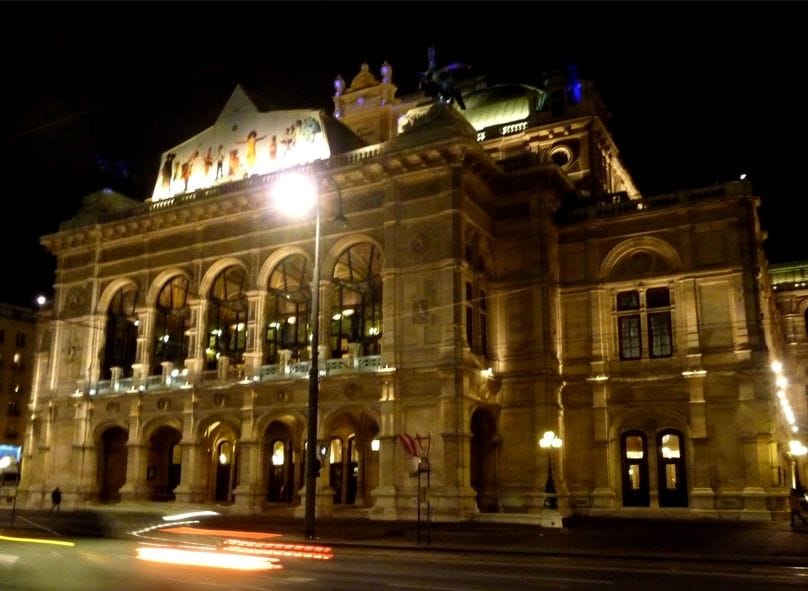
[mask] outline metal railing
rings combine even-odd
[[[259,383],[272,381],[306,379],[309,377],[310,361],[285,364],[261,365],[253,376],[247,376],[238,368],[230,368],[226,375],[222,377],[217,370],[201,372],[196,385],[203,386],[228,386],[238,383]],[[189,376],[181,374],[176,376],[153,375],[142,378],[129,377],[116,380],[100,380],[88,389],[91,396],[186,389],[195,386]],[[319,370],[322,377],[358,373],[371,373],[380,371],[382,367],[380,355],[344,359],[342,358],[327,359]]]

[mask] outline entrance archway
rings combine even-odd
[[[492,412],[488,409],[478,408],[473,413],[471,419],[471,430],[472,436],[470,450],[470,461],[471,487],[475,490],[478,509],[482,512],[496,512],[498,507],[497,456],[498,442],[496,420]]]
[[[161,501],[174,500],[173,490],[180,483],[181,469],[181,448],[177,445],[181,439],[181,434],[177,429],[167,426],[163,426],[156,429],[149,439],[147,479],[151,487],[151,500]]]
[[[115,426],[107,429],[101,434],[98,462],[98,476],[99,498],[100,502],[115,502],[120,501],[120,488],[126,483],[127,459],[127,449],[128,433],[124,428]]]
[[[295,486],[295,467],[292,432],[286,424],[279,421],[273,421],[267,428],[264,439],[265,443],[264,455],[267,465],[267,503],[291,503],[294,498]]]

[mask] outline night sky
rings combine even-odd
[[[564,2],[378,2],[89,2],[3,2],[0,6],[4,109],[0,121],[0,149],[6,177],[0,248],[5,256],[0,301],[31,307],[36,293],[51,294],[55,262],[38,241],[76,213],[85,195],[107,187],[142,201],[151,196],[163,152],[213,124],[238,82],[277,108],[320,108],[332,112],[333,78],[340,73],[349,82],[365,61],[376,76],[384,59],[393,66],[393,80],[402,96],[417,91],[418,72],[426,69],[427,47],[436,45],[438,65],[461,61],[492,82],[520,82],[540,86],[546,71],[575,63],[582,77],[594,79],[610,110],[610,126],[627,167],[645,196],[732,180],[745,172],[763,203],[761,210],[769,261],[783,262],[808,259],[808,241],[803,240],[802,202],[807,198],[798,178],[804,169],[808,122],[802,90],[805,50],[801,2]]]

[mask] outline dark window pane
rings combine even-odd
[[[634,310],[639,309],[639,292],[635,290],[617,293],[617,310],[619,311]]]
[[[670,293],[668,288],[663,287],[661,288],[654,288],[646,290],[646,306],[649,308],[657,308],[670,306]]]

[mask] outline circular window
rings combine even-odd
[[[573,154],[571,149],[567,146],[562,145],[560,146],[556,146],[551,149],[550,156],[553,163],[563,168],[569,165],[573,159]]]

